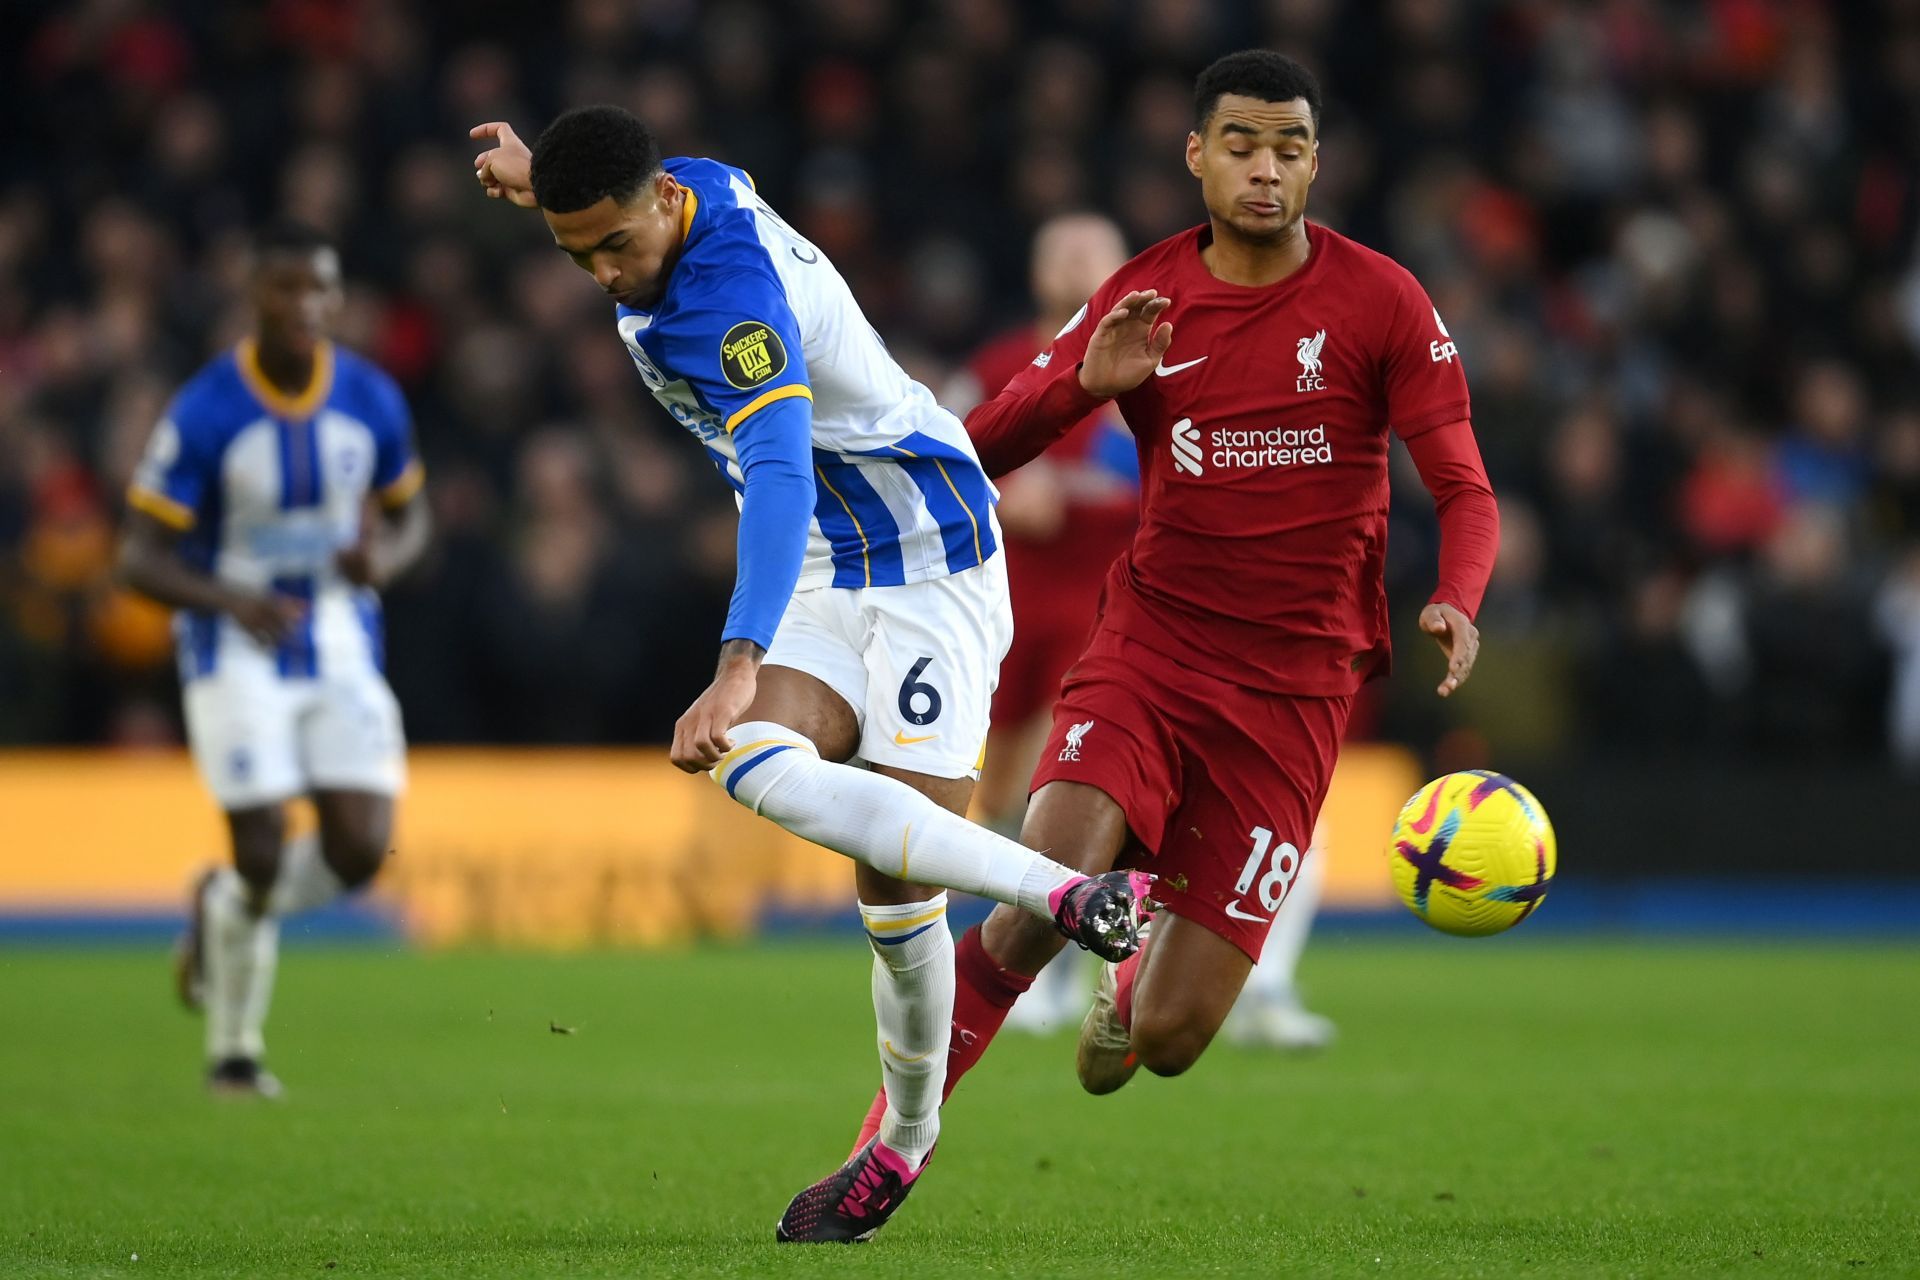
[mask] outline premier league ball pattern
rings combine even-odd
[[[1556,838],[1543,808],[1529,790],[1504,775],[1475,770],[1446,775],[1427,784],[1409,800],[1398,815],[1389,852],[1392,877],[1401,899],[1415,915],[1434,928],[1454,935],[1479,936],[1501,932],[1527,918],[1544,898],[1557,866]]]

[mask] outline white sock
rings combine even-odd
[[[1276,915],[1262,954],[1248,981],[1247,989],[1266,1001],[1289,998],[1293,991],[1297,966],[1309,936],[1317,911],[1326,874],[1324,849],[1317,841],[1305,857],[1301,870]]]
[[[928,901],[894,906],[859,905],[873,953],[872,990],[887,1106],[879,1132],[880,1139],[915,1169],[933,1146],[939,1134],[939,1113],[946,1072],[955,990],[954,943],[946,921],[946,894]]]
[[[344,884],[324,860],[318,835],[311,833],[288,840],[282,850],[278,871],[268,902],[268,913],[276,918],[292,915],[324,905],[338,898],[345,890]]]
[[[1082,874],[952,813],[900,781],[848,765],[823,761],[805,736],[770,722],[751,722],[733,727],[729,734],[737,745],[711,772],[737,801],[795,834],[903,880],[967,892],[1019,907],[1045,919],[1053,919],[1052,895],[1060,887],[1082,878]]]
[[[278,927],[273,917],[256,917],[250,909],[248,887],[235,870],[226,867],[216,874],[204,891],[203,903],[207,1053],[213,1061],[236,1056],[259,1060],[264,1054],[263,1029],[271,997],[277,955]]]
[[[206,889],[205,914],[206,1013],[208,1054],[211,1058],[244,1057],[258,1059],[264,1055],[263,1027],[268,1014],[277,967],[278,918],[318,907],[339,897],[345,887],[324,861],[318,836],[312,833],[292,838],[283,846],[276,879],[268,896],[265,916],[256,917],[249,908],[250,893],[246,883],[231,867],[220,871]]]

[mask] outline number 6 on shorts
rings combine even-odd
[[[898,694],[898,708],[901,715],[909,724],[923,727],[939,718],[942,708],[941,694],[934,686],[919,680],[933,660],[930,655],[918,659],[905,677]],[[916,698],[925,699],[924,709],[916,709]]]

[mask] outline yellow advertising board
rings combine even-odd
[[[422,749],[410,755],[410,788],[401,806],[394,855],[376,890],[413,938],[430,945],[465,943],[553,946],[666,943],[703,936],[733,937],[749,933],[769,913],[796,917],[848,910],[853,898],[849,863],[748,814],[707,779],[680,774],[655,750],[500,750]],[[158,912],[174,909],[195,869],[224,856],[224,825],[183,754],[0,753],[0,915]],[[1329,855],[1328,905],[1366,909],[1392,902],[1382,849],[1395,813],[1420,782],[1413,756],[1395,747],[1355,746],[1344,752],[1324,815]]]

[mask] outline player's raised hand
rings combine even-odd
[[[479,125],[470,130],[470,138],[489,140],[495,145],[475,156],[476,179],[482,184],[489,198],[503,198],[521,207],[532,208],[537,204],[531,185],[531,151],[507,122],[495,121]]]
[[[1448,697],[1469,679],[1477,657],[1478,643],[1478,629],[1460,610],[1446,603],[1436,602],[1426,605],[1419,617],[1419,629],[1433,637],[1448,660],[1448,673],[1436,689],[1440,697]]]
[[[697,773],[714,767],[733,745],[728,732],[752,702],[757,688],[757,663],[723,660],[714,680],[676,723],[670,753],[671,762],[684,772]]]
[[[1081,364],[1080,383],[1087,393],[1105,400],[1140,385],[1153,371],[1170,346],[1173,332],[1171,323],[1159,320],[1172,302],[1152,289],[1126,293],[1098,323]]]

